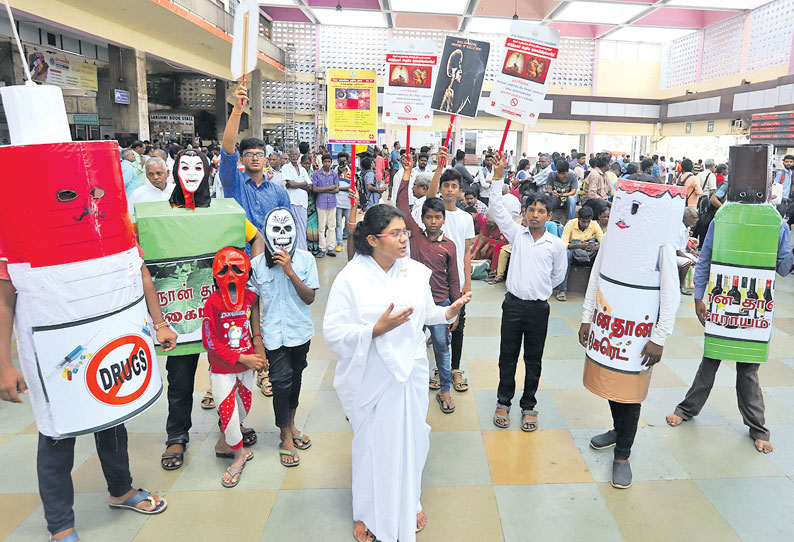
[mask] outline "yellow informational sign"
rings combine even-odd
[[[328,143],[369,145],[376,143],[377,127],[377,87],[375,70],[328,70]]]
[[[80,57],[59,51],[55,52],[42,48],[29,46],[28,63],[34,81],[55,85],[64,88],[76,88],[98,91],[97,65],[89,63]]]

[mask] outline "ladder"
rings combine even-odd
[[[285,147],[281,150],[287,151],[298,145],[298,138],[295,118],[297,103],[297,60],[296,49],[294,43],[288,43],[286,47],[286,58],[284,76],[284,121],[282,129],[282,140]]]
[[[326,119],[327,105],[326,98],[326,81],[325,70],[319,66],[315,74],[315,95],[314,99],[315,105],[314,134],[314,146],[318,149],[321,144],[325,144],[327,140],[326,125],[325,127]]]

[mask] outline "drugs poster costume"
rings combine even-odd
[[[39,431],[48,437],[69,437],[117,425],[148,408],[163,392],[152,339],[154,335],[144,301],[140,258],[128,215],[117,143],[110,141],[97,141],[23,145],[0,147],[0,160],[4,165],[4,195],[0,200],[0,253],[7,261],[9,275],[16,289],[15,333],[18,343],[20,364],[30,391],[31,402]],[[36,164],[36,191],[31,193],[29,184],[9,180],[30,177],[29,164]]]
[[[727,203],[720,208],[714,219],[714,238],[709,283],[704,301],[707,311],[704,345],[704,355],[709,358],[750,363],[762,363],[767,361],[774,313],[774,288],[781,217],[773,206],[762,204]]]
[[[386,59],[387,75],[384,86],[382,122],[387,123],[404,125],[431,126],[433,121],[433,112],[431,105],[433,94],[432,83],[437,74],[438,59],[435,41],[394,38],[389,38]]]
[[[680,296],[677,286],[672,300],[662,298],[663,273],[671,274],[678,283],[675,255],[685,203],[686,188],[620,179],[617,186],[608,227],[591,274],[582,319],[590,324],[583,381],[586,388],[604,398],[627,403],[640,403],[647,394],[651,371],[641,365],[641,351],[654,333],[660,313],[660,304],[678,302]]]
[[[559,31],[543,25],[534,24],[524,21],[514,21],[504,42],[505,50],[491,93],[486,105],[485,110],[495,115],[530,126],[536,124],[557,60],[560,37]]]
[[[439,74],[436,78],[431,105],[431,109],[445,113],[461,115],[472,119],[476,116],[490,50],[490,43],[472,40],[464,37],[447,36],[439,66]]]

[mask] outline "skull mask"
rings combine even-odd
[[[284,207],[279,207],[270,211],[265,219],[264,230],[267,251],[271,256],[283,249],[293,257],[296,245],[296,225],[291,211]]]
[[[213,261],[213,274],[219,289],[225,307],[231,311],[241,311],[244,304],[246,284],[249,278],[250,266],[250,260],[246,254],[232,247],[227,247],[219,250]]]

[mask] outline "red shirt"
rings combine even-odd
[[[218,290],[214,291],[207,300],[204,307],[204,318],[202,326],[202,336],[203,344],[208,353],[211,371],[218,374],[227,374],[243,372],[250,369],[238,361],[241,354],[253,354],[253,348],[250,327],[250,321],[251,307],[256,303],[257,297],[253,291],[246,289],[243,310],[231,312],[225,306]]]

